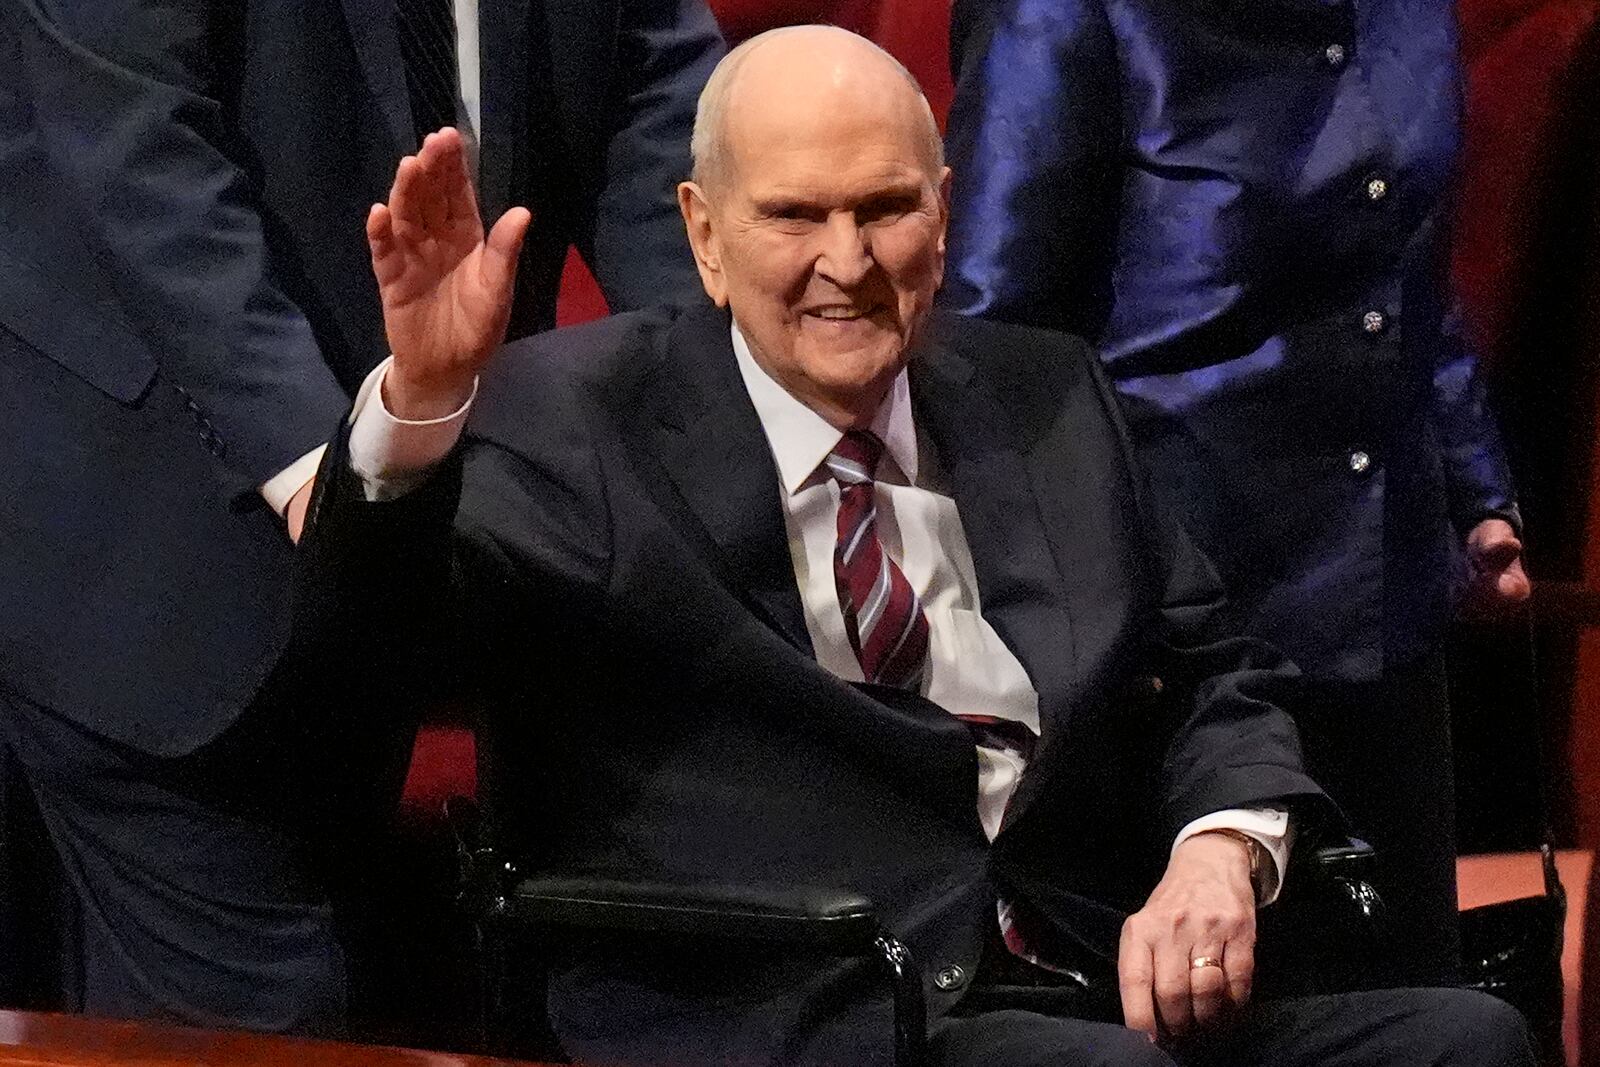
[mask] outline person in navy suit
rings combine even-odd
[[[906,70],[871,43],[832,26],[768,31],[728,53],[702,92],[681,209],[711,307],[641,311],[500,346],[526,210],[508,210],[485,234],[454,130],[431,136],[369,217],[368,233],[395,354],[365,382],[322,464],[304,541],[296,636],[348,679],[404,677],[480,696],[493,755],[497,842],[516,871],[699,885],[843,888],[871,899],[878,923],[907,946],[927,995],[929,1062],[942,1066],[1525,1067],[1532,1062],[1516,1009],[1481,992],[1383,989],[1343,997],[1255,998],[1257,911],[1297,885],[1289,855],[1338,823],[1300,761],[1295,726],[1276,702],[1292,672],[1277,652],[1222,625],[1216,576],[1142,478],[1109,387],[1087,343],[1062,333],[958,317],[931,307],[943,273],[949,179],[933,114]],[[576,1061],[611,1064],[888,1064],[894,1043],[888,992],[868,961],[800,947],[768,952],[616,932],[536,954],[552,1030]]]
[[[345,1008],[344,965],[319,856],[348,854],[364,811],[382,812],[408,739],[383,691],[341,692],[287,657],[291,547],[320,447],[360,378],[389,351],[363,237],[363,217],[425,130],[456,121],[474,132],[474,164],[491,210],[526,203],[540,216],[524,254],[512,326],[520,334],[553,324],[556,285],[568,244],[577,244],[617,309],[697,292],[676,219],[673,185],[685,170],[694,99],[723,45],[699,0],[662,3],[367,0],[239,5],[201,0],[5,0],[0,13],[0,468],[8,472],[0,518],[0,746],[39,810],[68,888],[69,1005],[89,1012],[280,1030],[337,1030]]]
[[[1395,915],[1397,979],[1448,983],[1457,971],[1453,782],[1442,644],[1457,576],[1479,604],[1514,603],[1529,594],[1520,563],[1520,520],[1507,462],[1445,284],[1451,183],[1459,141],[1460,93],[1453,5],[1447,0],[962,0],[956,4],[952,46],[959,85],[947,136],[956,175],[946,306],[965,314],[1068,330],[1093,339],[1126,407],[1140,454],[1221,573],[1240,624],[1286,651],[1307,677],[1296,711],[1311,770],[1380,853],[1379,886]]]

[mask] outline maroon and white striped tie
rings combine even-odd
[[[877,535],[874,475],[885,445],[871,432],[855,430],[846,432],[822,465],[841,487],[834,562],[836,581],[848,639],[860,663],[865,681],[911,689],[920,688],[926,665],[929,643],[929,625],[918,596],[894,561],[884,551]],[[1016,750],[1031,761],[1035,738],[1021,723],[985,715],[969,714],[956,716],[966,722],[977,744]],[[998,916],[1003,942],[1012,953],[1045,969],[1058,970],[1035,952],[1037,919],[1002,899]]]
[[[920,689],[928,654],[929,626],[918,597],[898,566],[884,551],[878,537],[874,488],[875,472],[885,446],[871,432],[856,430],[846,432],[822,465],[841,487],[834,561],[836,581],[848,639],[858,659],[865,681],[909,689]]]

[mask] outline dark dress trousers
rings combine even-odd
[[[811,651],[785,533],[776,467],[736,366],[725,310],[630,314],[508,345],[484,379],[465,441],[423,486],[392,502],[368,503],[338,444],[325,461],[306,541],[298,638],[339,658],[348,676],[461,677],[489,703],[512,848],[526,866],[700,880],[848,886],[868,894],[922,963],[934,1018],[945,1016],[965,990],[931,976],[952,965],[973,976],[994,923],[997,892],[1037,912],[1067,955],[1109,967],[1124,916],[1144,903],[1180,827],[1211,810],[1271,803],[1295,808],[1314,827],[1325,801],[1300,768],[1295,727],[1271,701],[1289,676],[1271,648],[1215,628],[1221,598],[1211,568],[1145,495],[1110,393],[1085,345],[1060,334],[936,315],[909,369],[914,413],[948,475],[980,584],[984,616],[1022,663],[1038,693],[1043,737],[992,848],[977,819],[975,749],[967,727],[924,698],[854,687],[818,666]],[[636,947],[557,964],[550,983],[550,1017],[568,1052],[589,1063],[887,1062],[891,1029],[880,983],[863,964],[789,956],[737,960]]]
[[[1459,139],[1460,95],[1454,12],[1448,0],[965,0],[957,3],[953,51],[959,84],[949,128],[954,197],[946,305],[963,313],[1068,330],[1097,339],[1143,459],[1221,575],[1240,624],[1284,650],[1310,681],[1303,717],[1309,767],[1394,868],[1385,887],[1416,936],[1413,977],[1447,978],[1455,965],[1452,784],[1440,649],[1462,537],[1491,515],[1519,523],[1506,461],[1446,288],[1450,192]]]
[[[259,858],[250,848],[184,846],[225,830],[242,804],[264,840],[297,841],[275,824],[286,805],[255,800],[296,793],[299,771],[335,746],[293,740],[304,723],[383,733],[365,714],[384,695],[299,685],[279,663],[288,638],[292,548],[257,488],[321,441],[348,403],[346,389],[387,353],[362,227],[369,204],[385,196],[400,156],[416,147],[392,7],[383,0],[264,3],[4,0],[0,21],[0,470],[0,736],[15,750],[92,930],[113,940],[85,964],[81,1004],[90,1010],[284,1028],[337,1016],[339,955],[296,860]],[[485,212],[526,203],[538,216],[516,293],[519,329],[550,325],[559,264],[570,241],[584,250],[615,306],[697,289],[671,195],[685,171],[694,101],[722,43],[700,3],[482,2]],[[281,905],[299,921],[292,946],[210,917]],[[250,1003],[215,993],[234,979],[285,992]],[[329,770],[354,785],[365,771],[328,758]],[[324,820],[340,805],[313,805]]]

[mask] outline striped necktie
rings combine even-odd
[[[920,690],[928,658],[929,624],[919,599],[900,569],[881,547],[876,527],[875,473],[885,445],[871,432],[855,430],[846,432],[822,465],[841,486],[834,563],[838,593],[848,639],[860,663],[865,681],[914,690]],[[1004,944],[1012,954],[1039,967],[1085,981],[1080,974],[1056,966],[1035,949],[1043,943],[1037,932],[1050,928],[1029,910],[1003,899],[998,902],[998,923]],[[1036,742],[1031,730],[1017,722],[980,714],[960,714],[979,746],[1016,750],[1030,763]]]
[[[867,682],[914,690],[920,689],[926,666],[930,628],[918,597],[895,562],[884,552],[877,533],[874,475],[885,446],[870,432],[854,430],[846,432],[822,465],[841,488],[834,565],[839,598],[847,635]]]
[[[396,0],[396,25],[418,143],[428,134],[443,127],[457,125],[457,98],[458,66],[456,30],[452,0]]]

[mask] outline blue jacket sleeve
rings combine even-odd
[[[1476,358],[1464,338],[1458,310],[1448,314],[1433,377],[1434,415],[1440,438],[1451,519],[1458,533],[1464,537],[1477,523],[1489,518],[1503,518],[1521,535],[1522,524],[1510,468],[1495,419],[1490,408]]]
[[[246,173],[229,157],[230,132],[211,49],[222,9],[202,0],[9,0],[0,21],[15,59],[0,91],[0,257],[23,281],[0,297],[0,319],[56,360],[124,402],[134,400],[159,372],[163,386],[179,389],[213,432],[213,449],[248,493],[323,440],[348,402],[325,364],[304,315],[272,284],[273,262]],[[38,325],[50,317],[107,323],[105,330],[76,328],[42,337]]]
[[[700,300],[702,291],[676,203],[676,185],[689,177],[691,133],[700,90],[724,52],[722,36],[704,0],[626,0],[622,6],[617,72],[623,119],[607,146],[594,209],[579,221],[573,241],[598,280],[613,313],[669,303],[683,306]]]
[[[955,0],[951,51],[957,90],[948,125],[947,146],[953,175],[950,253],[942,303],[960,313],[1066,330],[1088,338],[1097,336],[1108,313],[1121,175],[1121,129],[1118,61],[1112,31],[1099,0]]]

